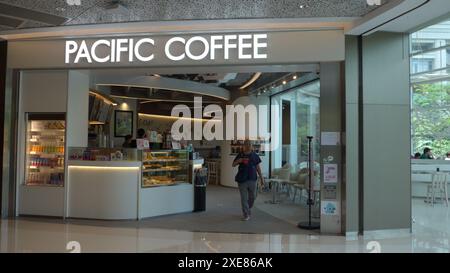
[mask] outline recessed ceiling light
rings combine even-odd
[[[81,0],[66,0],[66,3],[70,6],[80,6],[81,4]]]
[[[285,80],[281,83],[284,85],[288,84],[287,83],[287,81]]]
[[[293,78],[295,81],[297,79],[297,75],[294,75]]]

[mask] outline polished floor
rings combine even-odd
[[[247,233],[264,234],[268,233],[291,234],[319,234],[314,231],[307,231],[297,228],[298,222],[307,220],[307,207],[297,199],[295,205],[286,193],[280,194],[276,199],[282,202],[278,204],[271,204],[267,201],[273,200],[271,192],[259,193],[252,211],[252,219],[247,222],[240,221],[242,216],[240,201],[239,189],[211,185],[207,187],[206,211],[195,213],[187,213],[150,218],[139,221],[121,221],[117,222],[103,221],[75,220],[73,219],[67,220],[72,223],[96,226],[153,228],[164,229],[203,232],[242,233]]]
[[[441,204],[432,207],[426,204],[421,200],[413,200],[413,213],[415,221],[412,234],[367,239],[361,238],[355,240],[347,239],[342,236],[327,236],[321,235],[269,233],[261,234],[239,233],[199,232],[173,230],[135,226],[116,227],[70,222],[38,219],[34,218],[26,219],[0,220],[0,252],[68,252],[67,247],[69,242],[75,241],[79,243],[81,252],[208,252],[294,252],[298,253],[311,252],[368,252],[376,248],[382,252],[450,252],[450,226],[449,209]]]

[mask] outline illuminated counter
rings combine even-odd
[[[68,162],[66,212],[66,217],[79,218],[113,220],[138,219],[138,198],[140,187],[142,161],[75,161],[73,160]]]

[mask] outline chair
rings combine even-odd
[[[274,169],[273,174],[271,178],[277,179],[283,181],[279,183],[276,183],[277,186],[285,186],[289,183],[291,175],[291,167],[288,163],[281,168],[278,168]]]
[[[218,166],[217,162],[213,161],[207,161],[206,164],[208,171],[207,182],[209,185],[212,178],[214,179],[214,184],[217,185],[218,183],[219,177]]]
[[[432,181],[431,185],[428,185],[427,190],[427,202],[431,202],[432,206],[434,206],[435,200],[437,194],[440,194],[441,200],[446,202],[446,206],[448,207],[448,175],[445,173],[441,172],[437,172],[432,175]]]
[[[307,189],[306,188],[306,182],[308,178],[308,176],[307,169],[303,169],[298,172],[297,179],[298,180],[294,181],[296,183],[291,184],[294,190],[294,193],[292,201],[295,203],[296,195],[297,197],[297,192],[300,191],[300,203],[303,195],[303,190]]]

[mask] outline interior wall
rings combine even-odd
[[[343,169],[345,162],[343,146],[341,144],[344,123],[343,116],[344,111],[342,102],[344,95],[343,83],[344,79],[343,63],[339,62],[321,63],[320,68],[321,72],[320,81],[320,132],[332,132],[337,134],[337,141],[336,145],[332,145],[325,143],[321,136],[320,160],[321,166],[321,209],[323,209],[323,205],[327,206],[332,203],[335,208],[335,213],[325,213],[321,210],[320,224],[321,226],[321,233],[328,234],[339,234],[343,233],[342,210],[346,206],[342,199]],[[336,182],[327,182],[324,178],[324,163],[336,164],[337,168],[337,178]]]
[[[346,179],[344,180],[345,186],[345,200],[346,208],[342,211],[345,215],[346,234],[350,234],[358,232],[359,226],[359,170],[359,148],[358,144],[359,140],[358,107],[359,72],[358,37],[354,36],[346,36],[346,54],[345,69],[346,77],[345,81],[346,89],[345,101],[346,113],[345,144],[346,150],[346,162],[344,170]]]
[[[7,68],[6,70],[7,64],[6,60],[7,58],[7,41],[0,41],[0,109],[1,107],[0,114],[0,162],[4,163],[3,162],[3,157],[5,129],[5,124],[6,90],[6,82]],[[7,182],[3,180],[3,163],[0,167],[0,219],[3,214],[3,208],[7,206],[2,201],[8,199],[8,197],[3,195],[5,191],[3,190]]]
[[[67,147],[87,147],[88,143],[89,98],[89,74],[85,71],[69,71],[68,78],[68,87],[67,118]]]
[[[364,149],[364,231],[391,229],[411,229],[411,179],[410,156],[410,109],[409,64],[409,36],[401,33],[387,33],[379,32],[363,38],[363,95]]]
[[[63,216],[64,202],[64,189],[59,187],[27,187],[23,185],[24,178],[25,146],[26,134],[25,136],[26,125],[25,123],[26,113],[32,112],[39,113],[66,113],[67,109],[68,87],[68,71],[43,71],[22,71],[20,79],[20,93],[18,123],[18,139],[17,162],[18,163],[16,181],[18,190],[17,201],[19,214],[24,215]]]
[[[137,100],[129,99],[125,99],[119,98],[121,99],[114,98],[116,102],[117,100],[118,105],[114,107],[114,108],[113,112],[111,116],[110,128],[110,135],[113,141],[113,146],[116,147],[121,147],[124,142],[124,137],[115,137],[114,130],[115,124],[115,110],[130,111],[134,112],[133,113],[133,139],[137,138],[136,137],[137,128],[138,124],[138,105]]]

